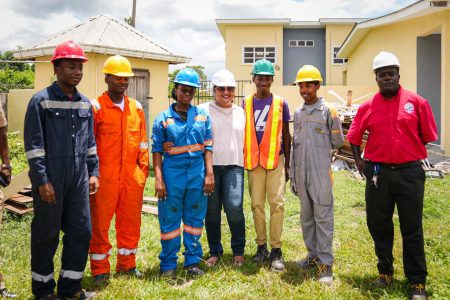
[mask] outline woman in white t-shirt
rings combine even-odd
[[[215,184],[213,194],[209,197],[205,224],[210,252],[210,256],[207,260],[207,264],[211,266],[216,265],[223,253],[223,249],[221,241],[221,212],[222,206],[226,214],[231,233],[231,247],[234,255],[233,264],[240,267],[244,262],[245,234],[245,220],[243,211],[244,163],[243,153],[244,143],[245,117],[243,109],[232,103],[235,95],[236,84],[233,74],[229,71],[224,69],[214,73],[212,81],[215,100],[200,106],[209,112],[212,125],[212,132],[214,144],[213,149],[213,167]]]

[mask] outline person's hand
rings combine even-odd
[[[214,189],[214,175],[212,174],[207,174],[205,177],[205,179],[203,191],[205,195],[209,196],[213,193]]]
[[[39,186],[39,193],[41,198],[44,203],[51,204],[55,204],[56,202],[56,197],[54,189],[51,183],[50,182],[43,185]]]
[[[290,187],[291,191],[294,195],[298,196],[298,192],[294,181],[292,180],[291,179]]]
[[[99,188],[99,181],[98,177],[94,176],[91,176],[89,179],[89,191],[91,195],[96,194]]]
[[[5,187],[9,185],[11,181],[11,167],[8,167],[4,165],[3,164],[0,171],[0,175],[4,180],[6,184]]]
[[[365,167],[366,163],[363,159],[359,158],[355,158],[355,164],[358,170],[358,171],[363,178],[365,177],[363,172]]]
[[[170,151],[172,146],[173,146],[173,142],[164,142],[163,145],[163,150],[164,152],[168,152]]]
[[[167,192],[165,184],[163,179],[161,178],[155,178],[155,193],[156,197],[160,200],[165,200],[167,196]]]

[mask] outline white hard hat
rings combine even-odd
[[[215,86],[224,87],[236,87],[236,82],[234,78],[234,76],[230,71],[226,69],[222,69],[214,73],[212,80],[212,84]]]
[[[374,71],[380,68],[390,66],[395,66],[400,67],[400,64],[398,58],[392,53],[384,51],[382,51],[374,58],[373,63],[373,71]]]

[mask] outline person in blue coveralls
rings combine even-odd
[[[174,80],[175,86],[171,93],[175,102],[156,119],[153,126],[152,143],[153,163],[155,174],[155,189],[158,200],[158,215],[160,227],[162,251],[159,256],[161,275],[166,278],[172,278],[176,276],[177,257],[181,244],[181,221],[183,221],[183,243],[185,248],[184,257],[185,255],[184,267],[191,276],[200,276],[204,274],[199,265],[203,252],[200,242],[207,206],[207,198],[214,190],[214,180],[212,162],[212,138],[210,117],[204,109],[191,105],[196,89],[200,87],[200,80],[198,74],[192,68],[185,68],[178,72]],[[170,150],[164,151],[164,143],[170,145]]]
[[[29,103],[25,117],[24,134],[24,144],[30,170],[29,174],[32,186],[34,215],[31,227],[31,259],[32,291],[37,299],[57,299],[61,298],[80,299],[90,299],[96,292],[87,292],[80,287],[87,259],[91,234],[89,195],[97,192],[99,185],[98,179],[99,173],[95,138],[93,128],[92,107],[90,101],[76,89],[83,76],[83,64],[88,60],[79,44],[73,41],[67,41],[57,46],[51,59],[57,80],[50,86],[34,94]],[[64,231],[61,265],[58,282],[58,295],[54,294],[55,283],[54,276],[54,256],[60,240],[60,231]]]

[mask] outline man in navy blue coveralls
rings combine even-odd
[[[74,88],[81,81],[83,63],[87,60],[82,49],[77,43],[70,41],[57,46],[52,59],[57,80],[50,86],[36,93],[30,100],[26,114],[24,134],[26,155],[29,163],[34,205],[34,216],[31,226],[31,253],[32,287],[33,294],[39,299],[58,299],[54,294],[55,283],[53,258],[59,242],[60,231],[64,231],[61,269],[58,282],[58,297],[73,297],[77,299],[89,299],[88,293],[81,289],[81,282],[87,259],[91,234],[91,226],[89,204],[89,193],[95,193],[98,188],[98,162],[93,127],[92,109],[89,100]]]

